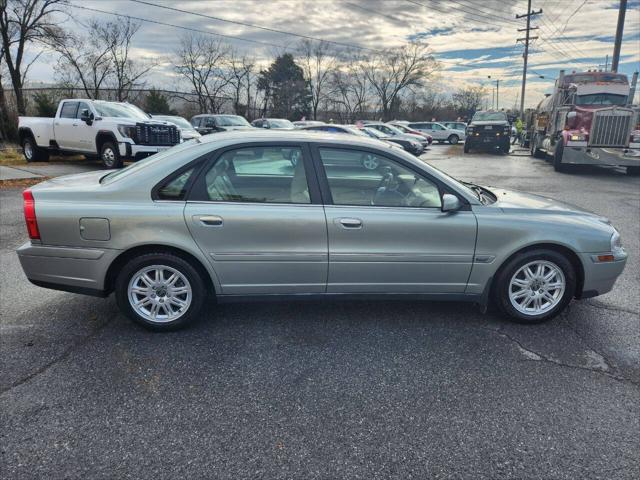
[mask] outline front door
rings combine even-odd
[[[276,294],[321,293],[325,291],[328,265],[327,234],[324,211],[320,201],[310,158],[304,146],[295,144],[283,145],[262,144],[226,150],[204,170],[195,184],[185,210],[185,220],[196,242],[211,262],[221,286],[221,294]]]
[[[79,121],[76,117],[79,101],[65,101],[61,107],[59,117],[54,120],[54,133],[56,142],[61,149],[75,150],[77,142],[76,139],[76,127]]]
[[[95,152],[97,148],[96,143],[96,131],[93,126],[88,124],[81,118],[84,111],[88,111],[91,115],[91,107],[85,102],[79,102],[79,104],[76,115],[76,121],[74,125],[74,132],[75,132],[73,144],[75,149],[82,151]]]
[[[320,176],[325,186],[325,197],[329,250],[329,273],[327,291],[333,293],[464,293],[472,265],[476,234],[476,220],[472,211],[441,212],[441,190],[436,182],[399,161],[376,154],[377,169],[369,170],[351,161],[355,151],[320,147],[315,155],[320,167]],[[345,158],[341,165],[336,158]],[[369,155],[373,152],[360,152]]]

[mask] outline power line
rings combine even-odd
[[[154,3],[143,0],[129,0],[132,2],[154,7],[201,17],[223,22],[229,23],[262,30],[280,34],[293,36],[297,37],[336,45],[344,47],[370,51],[379,53],[381,51],[374,49],[353,44],[329,40],[325,40],[320,38],[296,33],[248,23],[239,21],[226,19],[201,13]]]
[[[198,29],[144,18],[130,15],[107,11],[75,4],[69,4],[73,8],[80,9],[105,14],[112,15],[123,18],[126,18],[143,22],[176,28],[188,31],[210,35],[218,37],[228,38],[261,45],[287,49],[288,47],[279,44],[249,39],[231,35],[217,33],[205,30]]]

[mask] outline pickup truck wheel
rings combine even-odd
[[[120,309],[135,322],[152,331],[169,331],[182,328],[198,319],[207,297],[206,285],[198,271],[188,262],[182,258],[168,253],[158,252],[145,254],[133,259],[123,267],[116,278],[115,287],[116,300]]]
[[[538,249],[515,255],[505,266],[501,268],[494,285],[495,300],[498,308],[512,320],[519,323],[539,323],[550,319],[562,312],[574,296],[577,282],[574,269],[570,261],[563,255],[552,250]]]
[[[48,161],[49,157],[49,154],[47,150],[39,148],[31,137],[26,137],[23,141],[22,145],[23,149],[23,153],[25,158],[28,163],[40,161],[43,162]]]
[[[448,137],[448,142],[453,145],[457,144],[459,141],[459,136],[454,134],[453,134]]]
[[[531,155],[535,158],[545,159],[545,154],[538,148],[537,147],[537,135],[533,135],[530,141],[530,145]]]
[[[114,169],[122,167],[123,163],[118,150],[115,145],[111,142],[105,142],[102,146],[100,152],[100,158],[104,166],[109,169]]]
[[[469,153],[470,149],[470,148],[467,142],[465,142],[464,145],[463,149],[464,153]]]

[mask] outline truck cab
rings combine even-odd
[[[54,118],[34,117],[19,117],[19,138],[27,161],[47,161],[50,152],[80,154],[90,157],[99,157],[106,168],[120,168],[125,160],[138,160],[180,143],[181,138],[179,129],[170,122],[155,120],[139,108],[129,103],[82,99],[65,99],[60,102]]]

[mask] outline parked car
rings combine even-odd
[[[423,137],[427,139],[428,145],[431,145],[433,141],[433,137],[431,135],[409,128],[405,123],[388,122],[388,124],[396,128],[402,132],[406,134],[418,135]]]
[[[465,139],[465,130],[450,129],[437,122],[413,122],[408,124],[408,127],[431,135],[436,142],[441,143],[448,142],[451,144],[456,144],[461,140]]]
[[[472,149],[497,150],[505,154],[509,153],[511,129],[506,113],[502,111],[478,111],[474,115],[467,128],[467,134],[464,146],[464,152],[469,153]]]
[[[257,119],[250,123],[252,126],[257,128],[276,129],[288,130],[292,130],[296,128],[294,124],[287,119],[267,118]]]
[[[207,136],[187,142],[116,172],[97,171],[51,179],[24,191],[24,212],[30,240],[16,251],[27,278],[38,286],[101,296],[114,292],[119,306],[133,321],[154,330],[173,330],[199,318],[208,296],[215,296],[218,303],[251,297],[318,298],[344,297],[390,299],[403,297],[474,302],[484,307],[491,301],[506,315],[519,322],[536,323],[559,315],[573,298],[588,298],[611,291],[628,258],[616,229],[602,217],[544,197],[498,188],[462,183],[406,153],[356,135],[321,135],[310,133],[254,130]],[[357,155],[374,154],[379,166],[375,170],[337,165]],[[293,167],[286,156],[294,148],[302,160]],[[206,309],[215,315],[214,305]]]
[[[464,122],[456,121],[452,121],[450,122],[439,122],[446,127],[446,128],[454,130],[466,131],[467,124]]]
[[[245,130],[253,128],[249,122],[243,117],[238,115],[216,114],[203,114],[194,116],[191,120],[191,124],[201,135],[205,135],[213,133],[217,133],[225,131],[240,130]]]
[[[396,137],[401,139],[410,140],[420,143],[422,147],[423,152],[429,145],[428,139],[424,136],[419,134],[413,134],[405,133],[401,130],[391,125],[380,122],[364,122],[364,126],[375,129],[379,131],[388,137]]]
[[[362,131],[366,133],[369,137],[387,142],[395,143],[402,147],[406,151],[416,156],[418,156],[422,154],[424,150],[423,144],[412,138],[408,138],[398,135],[394,136],[390,136],[376,129],[369,126],[362,126]]]
[[[128,103],[81,99],[65,99],[60,101],[54,118],[19,116],[18,130],[20,143],[27,162],[48,160],[50,152],[79,153],[91,157],[99,157],[106,168],[120,168],[125,160],[137,160],[166,149],[180,142],[180,133],[176,125],[163,121],[153,120],[150,116],[137,107]]]
[[[177,126],[180,132],[182,140],[186,141],[191,139],[200,137],[202,135],[196,131],[189,121],[184,118],[179,116],[169,115],[159,115],[153,114],[152,117],[154,119],[163,121],[171,123]]]
[[[292,122],[295,127],[298,128],[307,127],[305,126],[322,125],[326,123],[321,121],[306,120],[302,120],[300,121],[296,121]]]

